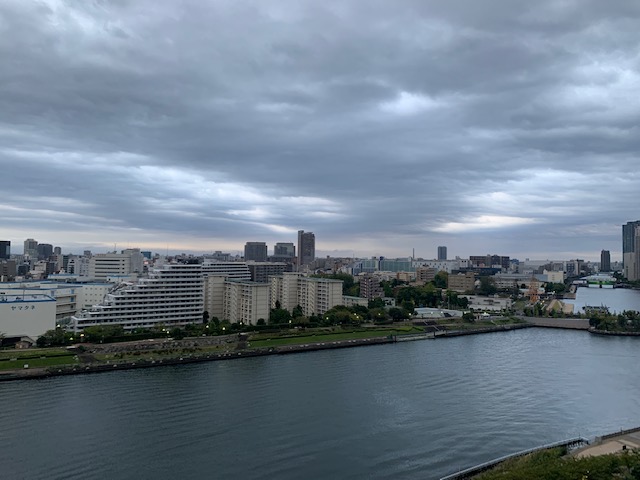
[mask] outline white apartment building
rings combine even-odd
[[[450,260],[416,260],[412,261],[412,267],[416,268],[416,269],[421,267],[435,269],[436,273],[440,271],[443,271],[447,273],[451,273],[454,271],[459,270],[463,268],[468,268],[470,265],[470,259],[465,259],[458,258]]]
[[[305,316],[321,315],[331,308],[343,304],[342,287],[343,281],[324,278],[305,277],[298,273],[285,273],[281,276],[271,277],[271,306],[275,307],[276,302],[280,302],[281,308],[291,311],[299,304]]]
[[[204,311],[209,312],[209,318],[215,317],[221,320],[225,319],[224,314],[225,282],[228,280],[225,274],[215,274],[213,275],[209,275],[204,278]]]
[[[219,261],[212,259],[205,259],[202,265],[202,271],[204,276],[219,275],[223,275],[230,279],[234,279],[246,281],[251,281],[251,274],[248,266],[246,262]]]
[[[299,303],[299,284],[301,278],[305,278],[302,273],[292,272],[286,272],[279,276],[274,276],[270,278],[271,294],[271,307],[275,309],[276,302],[280,302],[280,307],[291,312]]]
[[[139,249],[129,249],[121,251],[123,253],[113,253],[99,254],[92,256],[89,260],[89,277],[103,280],[110,276],[123,275],[128,275],[132,273],[142,273],[144,266],[144,257]]]
[[[105,297],[102,303],[71,318],[71,325],[74,331],[78,332],[89,326],[104,324],[120,324],[126,330],[132,330],[136,328],[148,328],[159,325],[170,327],[183,326],[190,323],[201,322],[204,308],[204,296],[202,266],[198,264],[166,264],[150,270],[148,278],[140,278],[137,283],[125,282],[114,287]]]
[[[204,310],[208,312],[210,318],[216,317],[221,320],[227,320],[231,322],[242,322],[246,324],[256,324],[260,317],[268,321],[270,310],[270,284],[238,280],[230,280],[224,275],[210,275],[204,279]]]
[[[259,319],[269,320],[270,304],[269,300],[270,290],[270,285],[266,283],[235,281],[226,281],[223,309],[223,317],[233,323],[239,323],[255,325]]]

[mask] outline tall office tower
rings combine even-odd
[[[36,240],[32,239],[28,239],[24,241],[24,255],[28,255],[29,256],[31,260],[37,260],[38,256],[38,243]]]
[[[611,270],[610,251],[606,250],[602,250],[601,252],[600,269],[601,272],[610,272]]]
[[[56,255],[61,255],[62,253],[61,247],[57,246],[55,248],[54,246],[53,253]]]
[[[308,265],[314,262],[315,258],[315,235],[311,232],[305,232],[302,230],[298,230],[298,269],[301,270],[303,266]]]
[[[0,259],[3,259],[8,260],[10,257],[10,249],[11,243],[12,242],[3,240],[1,241],[0,242]]]
[[[289,242],[287,243],[279,242],[274,245],[274,256],[283,257],[295,257],[295,247],[293,243]]]
[[[265,242],[246,242],[244,249],[244,257],[245,261],[267,262],[267,246]]]
[[[437,260],[440,261],[447,260],[447,247],[445,246],[438,246],[437,251]]]
[[[38,258],[40,260],[47,260],[52,254],[53,256],[53,246],[50,244],[38,244],[37,246]]]
[[[640,225],[640,220],[629,222],[622,226],[623,256],[623,273],[626,278],[631,281],[640,279],[640,275],[638,275],[638,257],[640,253],[640,248],[636,248],[636,244],[637,230]]]

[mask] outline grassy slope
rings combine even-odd
[[[613,478],[624,479],[640,479],[640,451],[630,451],[623,454],[616,454],[585,458],[563,457],[564,449],[558,448],[540,452],[505,462],[498,467],[474,478],[480,480],[521,480],[542,479],[565,480],[609,480]]]

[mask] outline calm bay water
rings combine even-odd
[[[574,304],[574,313],[583,313],[583,306],[599,306],[603,305],[609,307],[611,312],[621,313],[626,310],[633,310],[640,311],[640,290],[624,289],[607,289],[581,287],[576,290],[576,300],[565,300],[565,302]]]
[[[381,479],[430,479],[514,451],[578,435],[591,436],[640,424],[640,385],[637,366],[640,362],[640,339],[599,337],[583,332],[535,329],[510,332],[233,361],[0,384],[0,463],[4,478],[49,479],[219,478],[248,479],[268,478],[289,479],[364,478]]]

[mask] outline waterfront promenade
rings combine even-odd
[[[577,450],[572,453],[572,456],[580,458],[603,455],[622,452],[628,449],[636,449],[640,448],[640,427],[609,434],[597,438],[588,446]]]

